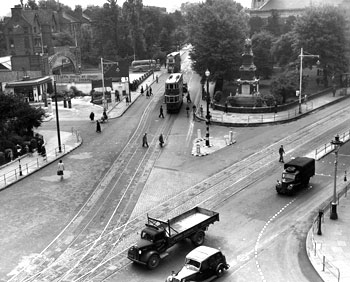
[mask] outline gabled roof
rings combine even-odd
[[[45,10],[41,9],[39,10],[23,10],[22,14],[25,19],[32,25],[33,25],[36,18],[37,18],[41,26],[42,25],[51,25],[53,17],[55,17],[55,12],[54,12],[51,10]]]

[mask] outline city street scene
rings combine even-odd
[[[350,170],[350,3],[346,0],[284,1],[263,0],[147,1],[18,1],[1,4],[0,79],[0,281],[13,282],[104,281],[113,282],[188,282],[192,281],[249,282],[350,282],[350,188],[348,175]]]

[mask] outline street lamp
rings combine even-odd
[[[208,69],[205,71],[205,75],[207,79],[207,93],[206,97],[207,107],[207,112],[206,116],[207,122],[206,121],[207,126],[206,139],[206,146],[210,147],[209,136],[209,128],[211,115],[210,114],[209,108],[210,102],[209,85],[209,81],[210,71]]]
[[[335,149],[335,160],[334,165],[335,163],[334,178],[334,185],[333,200],[331,210],[330,219],[336,220],[337,218],[338,220],[337,209],[337,202],[336,183],[337,170],[338,156],[338,152],[340,147],[343,143],[343,142],[339,140],[339,135],[336,135],[334,140],[331,141],[331,144],[334,145]]]
[[[60,129],[59,124],[58,106],[57,99],[57,94],[56,81],[54,81],[54,86],[55,98],[55,102],[56,118],[57,133],[58,139],[58,145],[59,153],[61,153],[62,152],[61,147]]]
[[[303,113],[302,112],[301,104],[302,90],[302,79],[303,63],[303,59],[304,57],[319,58],[319,55],[305,54],[303,52],[303,48],[301,48],[301,52],[299,56],[300,58],[300,77],[299,94],[299,114]],[[319,64],[319,61],[316,63]]]

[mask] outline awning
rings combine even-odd
[[[5,88],[9,88],[29,86],[36,86],[41,85],[45,83],[53,81],[51,80],[53,79],[49,76],[46,76],[44,77],[33,79],[19,81],[9,82],[6,84]]]

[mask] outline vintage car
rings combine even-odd
[[[186,257],[184,266],[175,276],[171,277],[173,282],[179,282],[202,281],[210,281],[216,277],[220,277],[225,273],[223,272],[229,268],[225,257],[220,250],[213,248],[205,246],[200,246],[191,251]]]

